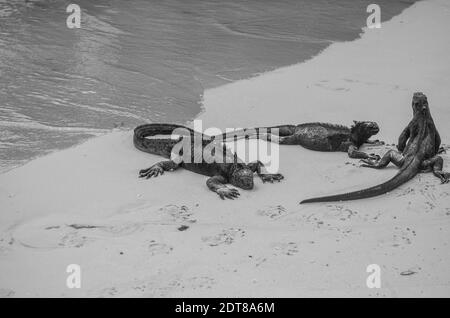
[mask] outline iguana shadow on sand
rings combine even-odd
[[[304,200],[299,203],[326,202],[354,200],[377,196],[391,191],[410,180],[419,172],[428,172],[432,171],[434,175],[440,179],[442,183],[448,183],[450,174],[442,171],[443,167],[443,158],[437,155],[440,148],[441,140],[430,113],[427,97],[422,93],[418,92],[413,95],[412,103],[413,113],[413,118],[400,135],[398,143],[398,151],[394,150],[390,150],[379,160],[365,159],[363,167],[379,169],[384,168],[391,162],[397,166],[400,170],[393,178],[382,184],[366,189],[344,194],[321,197]]]
[[[254,185],[253,178],[255,172],[263,182],[268,182],[281,181],[284,177],[280,174],[268,174],[262,172],[264,165],[259,161],[254,162],[247,164],[244,163],[224,145],[215,141],[213,137],[202,134],[184,126],[172,124],[146,124],[137,127],[134,131],[134,144],[138,150],[164,157],[171,160],[162,161],[155,164],[150,167],[139,172],[139,177],[147,179],[161,175],[166,171],[172,171],[181,167],[196,173],[211,177],[206,182],[209,189],[219,195],[221,199],[227,198],[232,199],[236,198],[240,195],[237,189],[226,187],[227,183],[246,190],[252,189]],[[185,156],[190,160],[185,160],[183,152],[178,153],[176,158],[173,157],[173,149],[177,145],[187,136],[190,148],[190,155]],[[207,146],[211,150],[209,153],[215,157],[221,152],[220,157],[224,159],[219,163],[204,157],[209,151],[203,152]],[[195,135],[201,141],[200,149],[197,149],[195,143]],[[166,138],[156,138],[161,135],[165,135]]]

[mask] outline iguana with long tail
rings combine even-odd
[[[240,195],[237,189],[226,187],[227,183],[246,190],[252,189],[254,185],[253,178],[255,171],[263,182],[268,182],[281,181],[284,177],[280,174],[268,174],[262,172],[264,165],[258,161],[247,164],[244,163],[224,145],[216,141],[210,136],[205,135],[183,126],[172,124],[146,124],[137,127],[134,131],[134,144],[138,150],[164,157],[171,160],[162,161],[155,164],[150,167],[139,172],[139,177],[147,179],[161,175],[166,171],[172,171],[181,167],[196,173],[211,177],[206,182],[209,189],[219,195],[221,199],[227,198],[232,199],[236,198]],[[179,152],[174,151],[175,147],[184,141],[185,137],[189,144]],[[216,158],[222,158],[221,162],[216,162],[210,161],[211,157],[203,157],[209,153]],[[200,141],[200,147],[198,148],[195,143],[195,138]],[[176,138],[156,138],[160,135]],[[204,152],[207,146],[210,151]],[[189,151],[184,152],[185,148]]]
[[[379,160],[362,160],[366,163],[361,166],[371,168],[380,169],[385,167],[391,162],[401,169],[392,179],[379,185],[362,190],[344,194],[321,197],[304,200],[299,203],[326,202],[354,200],[377,196],[391,191],[410,180],[418,173],[430,171],[444,183],[448,183],[450,174],[443,172],[443,158],[437,155],[439,151],[441,140],[431,115],[428,103],[427,98],[423,93],[418,92],[413,95],[412,103],[413,113],[413,118],[401,134],[398,141],[398,151],[394,150],[390,150]]]
[[[367,159],[380,159],[376,154],[368,154],[359,150],[362,145],[366,143],[373,144],[382,144],[379,140],[373,141],[368,140],[380,131],[377,123],[369,121],[354,121],[354,125],[351,127],[326,123],[306,123],[295,125],[283,125],[268,127],[260,127],[238,130],[221,135],[224,141],[229,141],[244,138],[248,139],[253,138],[263,138],[284,145],[299,145],[310,150],[328,152],[347,152],[350,158]],[[276,130],[279,131],[275,134],[271,133]]]

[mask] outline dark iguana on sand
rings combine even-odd
[[[365,143],[369,143],[373,144],[380,143],[378,140],[370,142],[369,138],[378,133],[379,129],[377,123],[369,121],[354,121],[354,125],[350,128],[345,126],[325,123],[307,123],[295,125],[283,125],[268,127],[261,127],[239,130],[221,135],[226,142],[232,139],[249,138],[259,138],[264,137],[271,141],[284,145],[299,145],[311,150],[327,152],[347,152],[350,158],[367,159],[378,159],[379,157],[373,154],[368,154],[358,150]],[[278,135],[272,135],[271,131],[278,128]]]
[[[384,168],[391,162],[401,169],[393,178],[382,184],[366,189],[345,194],[322,197],[304,200],[300,203],[322,202],[343,201],[360,199],[372,197],[386,193],[398,187],[413,178],[417,173],[430,171],[444,183],[449,182],[450,174],[442,171],[443,167],[443,158],[437,155],[439,151],[441,140],[430,113],[427,98],[423,93],[414,93],[412,102],[413,114],[413,118],[401,134],[398,141],[398,151],[394,150],[390,150],[379,160],[363,160],[366,164],[361,166],[379,169]]]
[[[217,193],[222,199],[227,198],[233,199],[239,196],[238,190],[226,186],[227,183],[246,190],[252,189],[254,185],[253,178],[253,174],[256,172],[263,182],[268,182],[279,181],[283,179],[282,174],[270,174],[262,173],[263,164],[259,161],[247,164],[242,162],[225,146],[220,143],[218,144],[212,137],[196,132],[189,128],[180,125],[168,124],[147,124],[136,127],[134,131],[134,144],[139,150],[164,157],[170,159],[174,148],[185,137],[190,136],[191,150],[190,160],[183,160],[183,154],[181,150],[178,157],[171,160],[162,161],[152,165],[149,169],[144,169],[139,172],[139,177],[146,178],[156,177],[166,171],[171,171],[181,167],[196,173],[211,177],[206,182],[209,189]],[[216,157],[215,149],[220,149],[222,152],[223,163],[213,162],[204,157],[203,151],[206,147],[210,147],[212,156]],[[201,150],[195,149],[194,140],[195,136],[201,140]],[[177,134],[179,138],[146,138],[147,137],[165,135],[169,137]]]

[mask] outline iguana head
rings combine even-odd
[[[252,189],[254,185],[253,178],[253,172],[248,166],[243,163],[235,163],[232,168],[231,170],[231,174],[229,180],[230,183],[235,186],[243,189],[248,190]]]
[[[355,143],[359,146],[361,145],[374,135],[376,135],[379,131],[380,130],[378,125],[376,122],[368,121],[354,121],[354,125],[351,128],[352,137],[353,137]]]
[[[427,99],[426,95],[420,92],[416,92],[413,96],[412,103],[413,112],[415,116],[425,115],[426,117],[431,116]]]

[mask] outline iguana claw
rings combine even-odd
[[[378,140],[369,140],[366,142],[372,146],[380,146],[385,145],[385,142],[383,141],[381,141],[377,139]]]
[[[224,187],[224,188],[219,189],[216,191],[217,193],[223,201],[226,198],[232,199],[237,198],[241,195],[237,189]]]
[[[437,176],[441,179],[441,183],[444,184],[449,183],[450,181],[450,173],[446,173],[442,172],[441,173],[437,173]]]
[[[376,161],[373,160],[369,158],[368,159],[364,159],[360,160],[362,162],[366,164],[362,164],[361,167],[372,167],[376,165]]]
[[[277,181],[280,182],[283,178],[284,180],[284,176],[280,174],[261,174],[259,175],[263,183],[267,182],[274,183],[272,182]]]
[[[160,175],[164,174],[164,169],[160,166],[157,164],[147,169],[144,169],[139,172],[139,177],[148,179],[152,177],[156,177]]]

